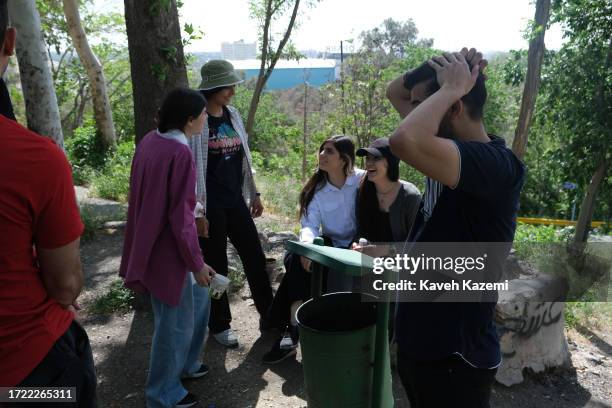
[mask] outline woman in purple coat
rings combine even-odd
[[[196,199],[195,165],[187,139],[201,132],[206,116],[206,101],[199,92],[178,88],[167,95],[158,114],[158,129],[149,132],[138,144],[132,163],[128,217],[120,273],[127,287],[136,291],[150,293],[155,322],[146,392],[146,402],[148,408],[191,407],[199,404],[197,398],[183,387],[180,379],[201,377],[208,372],[208,367],[199,361],[210,311],[210,300],[207,287],[215,272],[204,262],[198,242],[194,214]]]

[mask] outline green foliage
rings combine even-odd
[[[533,265],[537,265],[541,260],[542,253],[549,244],[562,242],[562,235],[558,233],[558,229],[553,226],[525,224],[519,223],[516,229],[513,246],[519,258]]]
[[[75,129],[83,125],[93,114],[88,78],[73,47],[64,16],[61,0],[37,0],[37,7],[41,16],[42,33],[48,48],[51,69],[62,122],[64,136],[69,137]],[[121,139],[133,136],[133,114],[129,59],[125,36],[125,25],[122,13],[114,11],[102,13],[95,9],[93,0],[80,1],[79,9],[83,27],[94,52],[103,67],[117,136]]]
[[[122,279],[117,279],[112,282],[107,292],[100,296],[96,297],[92,305],[87,308],[88,312],[95,314],[99,314],[126,313],[132,309],[132,301],[134,300],[134,296],[132,292],[124,286]]]
[[[553,3],[551,21],[563,23],[567,41],[559,51],[547,53],[542,70],[542,79],[533,122],[530,132],[530,143],[525,160],[528,168],[527,179],[521,201],[523,211],[530,214],[546,214],[552,216],[570,218],[571,208],[574,202],[579,206],[593,173],[604,160],[612,156],[612,71],[610,30],[612,26],[612,4],[604,0],[558,0]],[[594,218],[606,221],[612,217],[612,175],[607,175],[596,198]],[[578,185],[578,189],[571,191],[563,190],[561,186],[564,181],[571,181]]]
[[[565,306],[565,321],[567,326],[579,330],[586,328],[592,328],[607,329],[612,319],[612,303],[595,301],[595,299],[591,293],[586,293],[582,301],[576,302],[567,302]]]
[[[127,202],[127,197],[129,190],[131,163],[135,147],[132,141],[127,141],[118,145],[117,149],[108,159],[102,171],[96,173],[91,179],[92,190],[96,196],[107,199],[122,202]]]
[[[83,233],[81,237],[81,242],[86,243],[92,240],[96,237],[97,232],[103,225],[104,221],[101,217],[96,215],[90,208],[85,206],[80,206],[80,212],[81,220],[84,225],[84,229]]]
[[[487,94],[487,101],[484,108],[484,122],[487,132],[502,137],[506,140],[509,146],[513,138],[520,107],[521,89],[508,83],[507,65],[513,61],[512,53],[510,56],[497,57],[490,62],[487,71],[487,78],[486,82]]]
[[[411,45],[417,44],[422,47],[428,48],[433,45],[433,39],[423,39],[417,42],[418,31],[414,22],[412,19],[402,22],[389,18],[384,20],[380,26],[368,31],[362,32],[360,36],[362,43],[362,49],[371,52],[381,52],[389,56],[393,56],[399,58],[405,58]]]
[[[261,197],[267,210],[287,218],[292,221],[298,221],[298,198],[302,187],[301,183],[296,182],[296,178],[282,175],[278,172],[273,174],[268,173],[264,174],[258,174],[256,177],[257,186],[262,195]]]
[[[337,109],[331,112],[328,119],[328,126],[332,129],[331,133],[344,133],[355,137],[357,145],[362,146],[369,144],[373,139],[389,135],[397,126],[399,122],[399,117],[386,98],[386,87],[388,82],[410,69],[420,64],[433,55],[438,54],[437,50],[412,44],[408,44],[403,50],[405,57],[401,59],[386,53],[380,49],[372,49],[365,46],[347,60],[344,67],[344,101],[337,104]],[[337,83],[329,86],[329,91],[338,97],[342,94],[342,83]]]
[[[107,157],[107,151],[101,140],[97,135],[95,126],[90,120],[84,126],[77,128],[72,136],[66,139],[65,144],[66,152],[69,160],[72,165],[74,182],[78,185],[87,184],[93,172],[104,167]]]
[[[560,238],[558,233],[559,229],[554,226],[544,225],[535,225],[519,223],[515,233],[514,243],[521,243],[530,244],[537,243],[546,243],[559,242]]]

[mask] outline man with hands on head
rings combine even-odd
[[[487,95],[483,70],[488,64],[476,50],[463,48],[460,52],[435,57],[392,81],[387,88],[387,97],[403,119],[390,138],[391,149],[395,155],[425,175],[430,183],[441,187],[426,190],[424,202],[430,203],[429,214],[419,213],[410,238],[416,242],[512,242],[516,225],[516,216],[524,175],[524,166],[499,137],[487,134],[483,121],[483,110]],[[412,407],[488,407],[494,376],[502,359],[494,322],[495,302],[465,303],[426,303],[404,302],[398,304],[396,323],[396,338],[398,345],[398,370]],[[488,259],[487,267],[499,272],[507,251],[497,258]]]

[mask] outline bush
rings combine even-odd
[[[80,240],[84,243],[91,241],[95,236],[97,231],[103,226],[104,220],[100,217],[95,215],[92,210],[85,206],[81,206],[80,209],[81,220],[84,225],[84,230]]]
[[[112,282],[107,292],[100,296],[96,297],[92,305],[88,307],[88,311],[93,314],[99,314],[126,313],[132,309],[132,303],[135,295],[129,289],[125,288],[121,279],[118,279]]]
[[[76,185],[84,185],[89,184],[89,182],[96,171],[103,168],[106,162],[108,155],[108,150],[102,143],[97,135],[95,124],[91,121],[87,121],[84,125],[76,129],[72,137],[66,139],[65,146],[68,159],[72,165],[74,181]]]
[[[131,162],[135,148],[133,141],[125,141],[118,146],[117,149],[107,161],[102,171],[97,173],[92,177],[91,182],[93,192],[96,196],[107,199],[122,202],[126,202],[129,189]]]
[[[292,220],[297,220],[298,214],[298,203],[299,193],[302,187],[301,183],[297,180],[291,177],[283,176],[277,174],[269,175],[257,174],[256,179],[258,188],[262,195],[262,199],[266,208],[271,212],[283,216]]]

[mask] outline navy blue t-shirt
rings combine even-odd
[[[423,212],[418,213],[412,235],[414,242],[513,242],[519,198],[524,179],[524,166],[511,150],[506,147],[503,139],[491,135],[491,141],[487,143],[455,140],[460,156],[460,179],[455,189],[444,186],[428,221],[424,223]],[[401,353],[417,361],[436,361],[458,353],[473,366],[480,368],[494,368],[501,362],[499,342],[494,323],[495,303],[490,302],[472,303],[427,303],[405,302],[398,304],[396,320],[396,337]],[[508,256],[506,252],[495,259],[488,259],[492,267],[501,270],[503,260]]]

